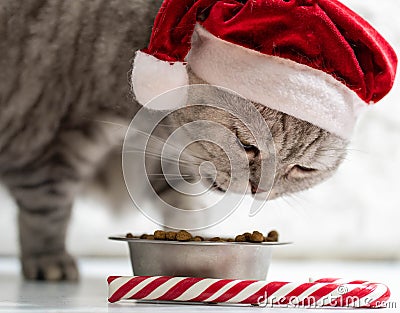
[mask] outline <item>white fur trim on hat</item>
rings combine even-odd
[[[183,62],[172,63],[160,60],[151,55],[145,53],[141,51],[136,52],[132,74],[132,87],[138,102],[151,109],[160,110],[165,110],[177,108],[186,105],[187,93],[187,88],[178,88],[180,87],[187,86],[189,81],[186,66]]]
[[[250,100],[301,119],[346,139],[350,137],[355,123],[361,109],[368,106],[358,97],[356,93],[327,73],[296,62],[278,57],[266,55],[228,42],[216,37],[197,24],[192,40],[192,48],[188,56],[188,63],[195,74],[209,83],[231,89]]]

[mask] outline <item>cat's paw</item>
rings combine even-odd
[[[35,280],[58,281],[66,280],[71,281],[77,281],[79,277],[78,269],[75,261],[73,257],[68,254],[64,252],[60,254],[23,257],[21,261],[22,263],[22,270],[25,278],[29,280]]]

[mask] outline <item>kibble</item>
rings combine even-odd
[[[219,242],[247,242],[251,243],[272,242],[277,242],[279,237],[278,232],[274,230],[269,232],[266,237],[260,231],[253,231],[253,233],[248,232],[238,235],[234,238],[222,238],[220,237],[204,238],[200,236],[192,236],[188,231],[182,230],[178,232],[170,231],[156,230],[153,235],[144,234],[140,236],[135,236],[131,233],[126,233],[126,238],[137,238],[151,240],[157,240],[180,241],[191,241],[200,242],[204,241]]]
[[[255,243],[259,243],[264,241],[264,237],[263,234],[257,231],[255,231],[251,234],[250,239],[250,241]]]
[[[242,235],[244,235],[247,242],[250,242],[251,240],[251,233],[247,232],[246,232]]]
[[[267,236],[268,237],[272,239],[274,241],[278,241],[279,235],[277,231],[273,230],[274,231],[270,231]]]
[[[219,237],[212,237],[214,238],[210,238],[209,241],[216,242],[223,242],[223,240]]]
[[[235,242],[246,242],[247,240],[246,241],[246,237],[243,233],[242,235],[237,235],[235,238]]]
[[[277,242],[279,238],[279,235],[277,231],[273,230],[274,231],[270,231],[266,237],[264,239],[265,242]]]
[[[166,235],[165,231],[160,230],[156,230],[154,233],[154,239],[157,240],[164,240],[166,239]]]
[[[173,231],[170,231],[166,232],[166,240],[175,241],[176,239],[176,237],[177,233]]]
[[[192,235],[188,232],[184,230],[179,231],[176,235],[176,240],[181,241],[190,241],[192,239]]]

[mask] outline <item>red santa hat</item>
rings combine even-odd
[[[361,108],[378,101],[388,93],[393,85],[397,66],[397,58],[393,49],[375,29],[358,15],[336,0],[165,0],[156,18],[149,46],[136,53],[132,75],[133,90],[138,101],[144,104],[166,91],[188,84],[187,65],[198,76],[208,83],[228,88],[253,101],[309,122],[344,138],[349,138]],[[185,100],[185,94],[180,94],[181,99],[170,99],[172,106]],[[152,109],[166,109],[162,104],[155,102]]]

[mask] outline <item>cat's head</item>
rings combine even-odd
[[[274,169],[269,168],[265,175],[274,176],[270,198],[305,189],[329,177],[337,168],[344,156],[346,145],[361,111],[369,104],[379,102],[393,87],[397,66],[397,58],[393,49],[375,29],[353,11],[335,1],[237,1],[229,4],[219,1],[187,1],[184,6],[173,0],[166,2],[156,19],[148,47],[136,54],[132,76],[132,86],[137,99],[140,103],[148,105],[154,98],[174,89],[178,89],[196,81],[189,68],[199,77],[212,84],[228,88],[244,97],[221,96],[215,93],[213,103],[231,105],[235,102],[252,100],[253,111],[245,109],[234,117],[214,107],[186,107],[186,92],[164,101],[152,103],[151,108],[164,111],[170,105],[183,106],[181,116],[175,119],[180,124],[201,119],[223,124],[234,136],[210,129],[210,135],[216,142],[225,142],[229,149],[229,159],[215,144],[205,141],[194,142],[190,148],[203,160],[211,161],[217,173],[213,186],[220,190],[234,190],[245,183],[251,183],[253,192],[268,190],[263,183],[264,174],[260,174],[261,162],[267,163],[271,156],[261,145],[273,141],[275,148]],[[260,113],[271,131],[253,129],[251,133],[242,123],[245,118],[257,129],[256,115]],[[254,133],[262,137],[258,142],[254,142]],[[272,133],[269,139],[263,137],[268,132]],[[242,154],[244,149],[247,157],[241,158]],[[241,103],[235,103],[237,108],[242,107]],[[231,172],[233,168],[236,173],[234,177]],[[213,178],[212,172],[206,174]]]
[[[310,188],[331,176],[336,170],[344,158],[348,141],[307,122],[257,103],[251,103],[255,109],[249,111],[243,103],[249,101],[241,97],[215,90],[196,88],[197,95],[191,96],[198,100],[211,97],[213,102],[223,106],[233,106],[239,109],[239,116],[234,116],[223,109],[211,106],[193,106],[185,107],[173,113],[170,117],[177,127],[199,120],[220,124],[234,135],[230,137],[226,132],[216,131],[210,126],[209,140],[195,140],[188,146],[186,151],[202,162],[194,163],[199,164],[205,161],[211,162],[214,167],[202,168],[202,175],[211,179],[214,189],[224,192],[228,189],[235,192],[241,190],[242,186],[247,184],[250,191],[258,197],[271,199]],[[196,76],[193,72],[189,71],[190,80],[191,84],[207,84]],[[240,115],[245,116],[247,121],[251,121],[253,129],[249,130],[242,121]],[[270,134],[266,133],[265,125],[259,123],[260,114],[268,127]],[[274,154],[262,150],[272,144],[274,148]],[[261,171],[263,164],[273,164],[273,168],[267,166],[267,171]],[[232,178],[232,164],[235,164],[236,174]],[[217,143],[226,143],[224,151]],[[199,174],[199,169],[195,168],[195,173]],[[269,183],[273,179],[272,189]],[[246,157],[244,162],[243,156],[244,152]],[[266,175],[270,177],[261,177]]]

